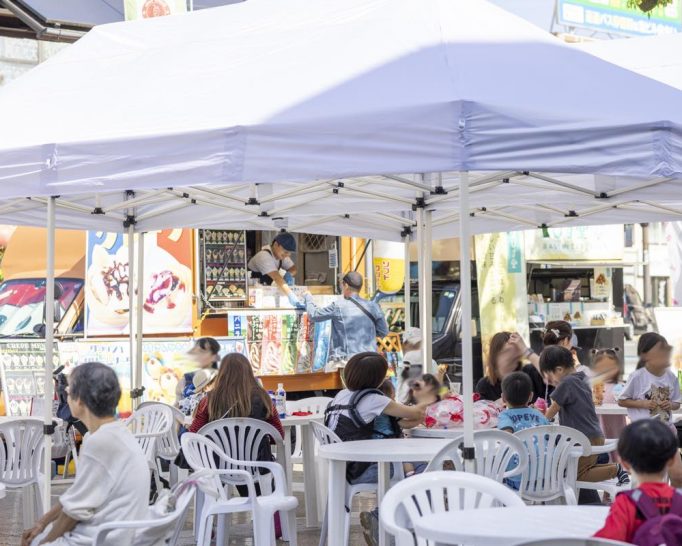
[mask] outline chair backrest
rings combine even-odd
[[[610,540],[607,538],[552,538],[548,539],[536,540],[514,544],[514,546],[630,546],[630,542],[622,542],[619,540]]]
[[[481,430],[474,433],[475,458],[474,462],[476,474],[490,478],[500,482],[505,478],[522,474],[526,467],[527,463],[524,444],[510,433],[498,430]],[[433,458],[425,471],[443,470],[443,464],[450,461],[454,465],[454,469],[458,471],[464,471],[464,461],[461,454],[461,449],[463,445],[463,436],[460,436],[442,448]]]
[[[193,497],[197,489],[197,485],[192,475],[178,486],[176,492],[172,496],[174,503],[169,506],[170,510],[166,512],[167,498],[161,497],[154,505],[150,507],[148,519],[138,521],[122,522],[108,522],[97,529],[93,541],[93,546],[104,546],[112,542],[107,539],[110,532],[122,529],[136,529],[135,536],[132,542],[132,546],[156,546],[160,544],[176,544],[181,531]]]
[[[328,397],[311,397],[293,401],[287,401],[286,405],[287,415],[297,411],[308,411],[315,415],[323,415],[327,407],[334,398]]]
[[[153,460],[156,456],[162,438],[172,432],[174,419],[170,407],[164,404],[151,404],[137,409],[125,422],[128,427],[137,439],[143,451],[149,460]]]
[[[263,442],[274,441],[278,456],[284,457],[283,439],[280,434],[273,426],[266,422],[250,418],[228,418],[211,422],[200,429],[198,433],[210,439],[231,459],[238,461],[257,461],[260,447]],[[255,475],[259,470],[252,467],[244,467],[237,464],[230,464],[221,468],[246,470]],[[280,461],[280,465],[285,463],[283,459]]]
[[[410,477],[394,485],[385,495],[379,511],[383,527],[396,538],[396,546],[414,546],[416,537],[416,546],[425,546],[431,543],[425,539],[413,534],[414,523],[423,516],[438,513],[444,515],[448,512],[466,509],[485,508],[496,506],[525,506],[523,501],[514,492],[503,485],[489,478],[469,473],[453,471],[433,471]]]
[[[185,458],[190,467],[196,472],[200,472],[205,469],[217,470],[234,469],[239,469],[237,462],[224,453],[213,440],[206,436],[194,433],[187,432],[181,436],[182,451]],[[218,477],[204,480],[204,488],[212,484],[213,494],[218,498],[225,500],[227,499],[226,493]],[[235,480],[223,477],[222,481],[236,485],[243,485],[245,482],[239,479]]]
[[[329,444],[342,442],[338,435],[330,429],[324,425],[320,423],[314,421],[309,424],[312,428],[313,433],[316,439],[320,445],[325,445]]]
[[[28,418],[24,419],[14,420],[0,424],[0,482],[12,486],[18,487],[36,482],[39,476],[39,468],[42,455],[43,437],[43,422],[39,419]]]
[[[157,455],[163,459],[170,460],[174,460],[178,456],[180,450],[179,429],[180,425],[184,424],[184,415],[179,409],[164,403],[151,401],[140,403],[137,410],[148,407],[161,406],[167,408],[171,411],[173,419],[171,428],[168,432],[157,440],[156,447]]]
[[[589,440],[585,435],[574,429],[562,426],[550,425],[521,430],[513,434],[525,445],[525,455],[527,459],[527,466],[522,476],[520,493],[523,498],[532,501],[549,501],[564,496],[567,503],[575,504],[574,494],[570,486],[575,477],[566,476],[571,459],[577,455],[588,455],[591,449]]]

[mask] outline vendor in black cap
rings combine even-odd
[[[377,352],[376,337],[385,337],[388,333],[388,326],[382,311],[376,303],[365,300],[358,295],[363,283],[363,277],[354,270],[345,274],[342,281],[343,298],[338,300],[323,308],[318,308],[314,303],[310,294],[306,294],[305,300],[306,308],[309,317],[313,322],[332,321],[332,325],[329,360],[344,363],[354,354],[371,351]]]
[[[303,305],[289,287],[294,285],[294,276],[297,270],[294,262],[290,255],[296,251],[296,242],[294,236],[286,232],[281,232],[274,239],[271,245],[266,245],[248,261],[247,267],[251,273],[251,278],[259,280],[263,284],[269,286],[274,282],[287,297],[292,305],[297,308],[302,308]],[[279,271],[284,270],[284,275]]]

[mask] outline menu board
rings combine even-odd
[[[5,397],[6,411],[8,416],[31,416],[35,398],[45,396],[45,343],[29,341],[3,342],[0,346],[3,392]],[[54,360],[55,366],[59,366],[59,358],[55,349]]]
[[[273,310],[269,311],[242,311],[228,314],[228,335],[245,334],[247,353],[255,374],[260,375],[280,375],[311,372],[312,368],[313,348],[313,326],[306,314],[290,310]]]
[[[143,323],[144,333],[183,333],[192,331],[192,229],[173,229],[147,233],[144,242]],[[129,333],[129,291],[138,279],[129,279],[128,248],[128,237],[123,234],[89,231],[87,235],[85,291],[86,309],[86,331],[89,336],[118,335]]]

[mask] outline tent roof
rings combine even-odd
[[[293,230],[395,239],[413,223],[413,208],[424,204],[435,209],[435,236],[451,236],[456,232],[458,170],[472,171],[472,230],[480,232],[572,223],[618,223],[680,216],[676,194],[682,172],[682,92],[567,45],[526,22],[483,1],[413,0],[251,0],[241,4],[170,17],[98,26],[83,39],[0,91],[0,178],[4,201],[0,201],[0,222],[44,225],[45,196],[59,194],[58,224],[64,227],[120,230],[127,215],[135,218],[137,230],[176,226],[268,229],[285,224]],[[133,205],[125,203],[127,190],[135,190]],[[419,172],[444,172],[424,178]]]

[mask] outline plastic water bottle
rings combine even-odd
[[[282,383],[279,383],[275,395],[275,401],[276,409],[278,413],[280,418],[286,417],[286,392]]]

